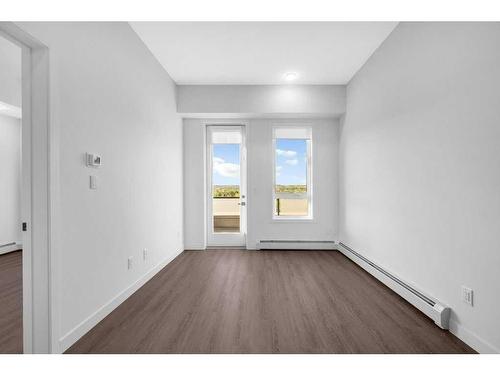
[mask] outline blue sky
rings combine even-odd
[[[304,184],[306,183],[307,169],[306,156],[307,158],[307,144],[305,140],[295,139],[276,139],[276,183],[280,185],[291,185]]]
[[[213,144],[213,185],[240,185],[240,180],[239,174],[240,168],[240,144]]]
[[[276,183],[282,185],[306,184],[307,166],[306,160],[307,152],[306,140],[293,139],[276,139]],[[239,144],[213,144],[213,185],[239,185],[240,157],[240,151]]]

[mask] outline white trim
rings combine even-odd
[[[184,250],[189,250],[187,251],[193,250],[195,251],[206,250],[206,247],[205,246],[201,246],[198,245],[194,246],[186,246],[185,245]]]
[[[448,329],[449,324],[450,308],[434,299],[436,304],[433,306],[426,302],[421,298],[416,295],[409,290],[398,283],[379,270],[347,250],[340,242],[336,248],[343,254],[391,289],[429,317],[442,329]],[[422,295],[427,296],[418,288],[405,281],[404,283],[408,285],[413,289],[417,291]],[[387,272],[398,279],[404,280],[392,272],[385,270]]]
[[[298,217],[292,216],[288,216],[284,217],[276,217],[268,221],[269,224],[288,224],[292,223],[309,224],[316,224],[317,222],[317,218]]]
[[[13,244],[1,247],[0,248],[0,255],[6,254],[12,252],[19,250],[22,250],[22,244],[20,243],[15,243]]]
[[[345,249],[343,249],[342,245],[338,244],[337,246],[337,250],[357,264],[380,281],[385,285],[400,295],[406,300],[428,316],[435,319],[435,312],[430,310],[425,303],[421,303],[402,287],[372,267],[368,265]],[[447,329],[455,336],[469,346],[480,353],[500,353],[500,349],[487,342],[463,326],[450,316]]]
[[[481,354],[500,354],[500,348],[497,348],[484,340],[463,326],[454,319],[450,317],[449,327],[449,331],[455,336],[475,350]]]
[[[51,272],[55,258],[51,252],[53,234],[57,232],[53,224],[57,215],[54,209],[53,194],[54,183],[51,166],[55,146],[53,137],[54,131],[50,126],[49,81],[49,50],[45,45],[20,28],[14,22],[0,22],[0,34],[21,47],[22,53],[22,167],[21,220],[27,223],[27,231],[23,231],[23,353],[51,353],[52,338],[57,326],[54,315],[54,285]],[[34,252],[37,256],[33,257]]]
[[[302,241],[282,240],[284,241],[275,240],[272,242],[261,242],[262,240],[257,242],[256,247],[257,250],[271,249],[284,250],[337,250],[337,247],[334,241]]]
[[[205,230],[206,234],[206,242],[207,246],[246,246],[247,238],[247,224],[248,202],[247,179],[247,148],[246,144],[247,136],[248,122],[244,121],[227,120],[227,121],[212,121],[204,123],[205,145],[205,158],[206,162],[205,171],[205,193],[206,219],[205,217],[206,226]],[[240,207],[240,233],[213,233],[213,226],[212,203],[212,160],[213,148],[212,139],[210,132],[214,130],[230,130],[230,127],[238,128],[241,132],[242,139],[240,146],[240,201],[246,203]]]
[[[184,251],[181,249],[172,254],[152,268],[152,269],[118,294],[102,306],[96,311],[63,336],[59,341],[59,345],[58,352],[60,353],[65,351],[76,342],[91,329],[139,289],[179,255]]]

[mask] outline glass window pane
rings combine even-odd
[[[212,173],[212,185],[213,220],[214,232],[218,233],[223,232],[240,232],[240,207],[238,203],[240,202],[240,144],[213,144]]]
[[[308,190],[307,181],[308,169],[308,139],[300,139],[278,138],[274,140],[276,145],[275,154],[275,179],[276,183],[274,188],[277,195],[274,208],[276,216],[309,216],[309,201],[304,195]],[[302,195],[293,197],[293,194]]]
[[[303,193],[307,191],[306,181],[307,179],[307,140],[303,139],[276,139],[276,165],[275,169],[276,173],[276,184],[275,189],[276,193],[282,192],[293,193]]]
[[[276,198],[275,201],[275,216],[307,216],[309,212],[308,207],[308,199],[290,199]]]

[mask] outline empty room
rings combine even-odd
[[[424,354],[439,358],[481,358],[475,354],[500,354],[500,255],[497,237],[500,230],[500,22],[430,21],[281,20],[249,21],[228,17],[223,21],[147,21],[10,21],[0,21],[0,307],[0,354],[71,354],[63,358],[93,358],[77,354],[146,354],[193,355],[218,354],[258,359],[260,355],[329,354],[328,358],[364,358],[361,354]]]

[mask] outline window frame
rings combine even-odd
[[[271,208],[272,220],[277,222],[286,221],[302,221],[311,222],[314,220],[313,213],[313,140],[313,130],[311,125],[307,124],[281,124],[272,126],[272,201]],[[307,189],[306,193],[276,193],[276,168],[277,164],[276,149],[277,139],[301,139],[306,140],[307,159],[306,168],[306,185]],[[275,210],[276,198],[285,199],[307,199],[308,203],[308,215],[282,216],[276,215]],[[309,138],[294,138],[276,137],[276,129],[305,129],[309,135]]]

